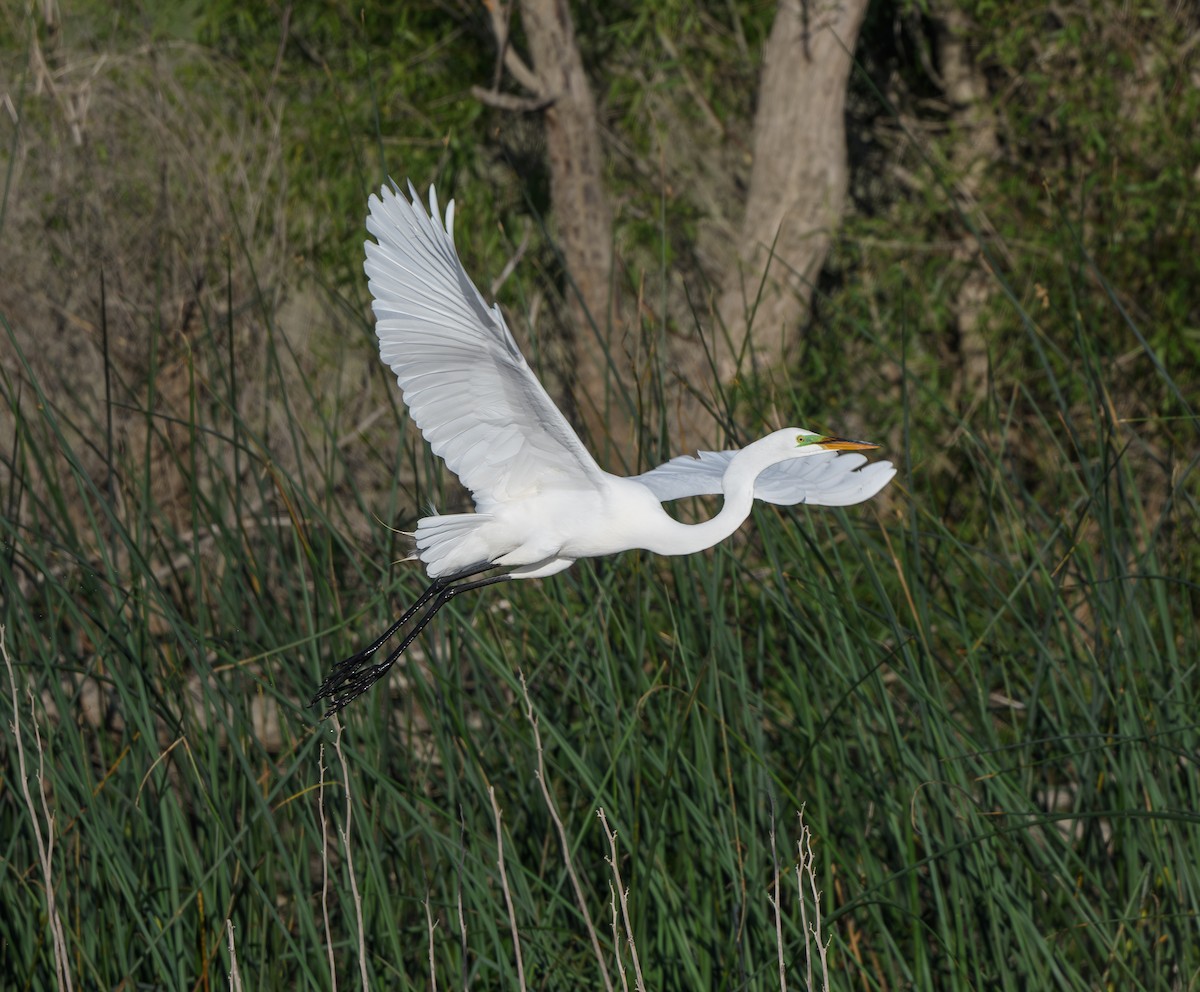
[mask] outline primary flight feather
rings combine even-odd
[[[496,305],[488,306],[460,263],[453,241],[454,203],[448,205],[443,223],[432,186],[426,213],[410,183],[408,197],[388,186],[369,199],[365,266],[383,361],[393,369],[411,416],[434,452],[472,493],[476,513],[426,516],[417,522],[415,554],[433,581],[416,603],[371,645],[337,665],[312,701],[328,700],[327,716],[341,709],[385,674],[442,605],[458,593],[496,582],[553,575],[580,559],[639,548],[666,555],[695,553],[724,540],[747,518],[754,498],[778,504],[852,505],[876,495],[896,474],[890,462],[869,463],[856,451],[877,446],[788,427],[740,449],[678,457],[642,475],[621,478],[601,470],[530,369]],[[722,510],[710,520],[691,525],[678,522],[663,510],[661,502],[707,493],[724,495]],[[384,644],[428,603],[426,611],[382,662],[371,663]]]

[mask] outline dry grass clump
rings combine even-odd
[[[121,51],[119,38],[100,44],[83,24],[57,19],[39,24],[25,45],[0,58],[0,95],[16,130],[0,151],[8,188],[0,225],[7,248],[0,303],[11,345],[0,356],[0,448],[20,452],[17,422],[39,398],[32,382],[72,414],[65,428],[84,454],[79,469],[123,511],[130,501],[151,503],[181,528],[190,514],[181,504],[191,496],[187,453],[198,424],[211,435],[228,436],[239,418],[271,459],[290,469],[315,456],[290,433],[298,428],[284,398],[314,379],[349,377],[360,387],[371,357],[366,348],[345,349],[347,319],[311,293],[307,268],[296,259],[284,206],[288,175],[280,138],[284,98],[258,92],[253,82],[210,50],[180,42],[148,41]],[[48,474],[68,472],[61,459],[20,458],[15,482],[11,465],[0,467],[5,483],[38,497]],[[114,451],[135,453],[151,466],[148,492],[133,492],[146,481],[111,472]],[[263,344],[267,335],[281,336],[283,361]],[[326,327],[343,343],[332,350],[320,341]],[[62,509],[81,518],[87,514],[86,499]],[[348,422],[361,423],[369,411],[347,410]],[[61,447],[59,438],[42,437],[47,454]],[[361,398],[361,387],[336,393]]]

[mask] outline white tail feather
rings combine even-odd
[[[493,519],[489,514],[472,513],[429,516],[419,519],[415,534],[416,548],[415,556],[425,564],[428,575],[433,578],[451,575],[493,560],[496,549],[491,547],[481,532]]]

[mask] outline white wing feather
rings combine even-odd
[[[410,182],[408,199],[388,186],[370,197],[367,230],[378,242],[366,241],[366,269],[382,359],[395,372],[410,414],[433,450],[472,492],[477,504],[511,500],[544,489],[594,489],[605,476],[536,378],[507,327],[498,305],[489,308],[462,266],[453,243],[454,201],[449,202],[443,225],[432,185],[429,191],[430,213],[425,213]]]
[[[785,461],[771,467],[759,475],[755,483],[755,498],[780,505],[806,504],[829,506],[847,506],[866,500],[880,491],[896,474],[895,466],[886,461],[866,464],[867,458],[859,453],[830,451]],[[661,502],[693,496],[723,493],[723,475],[737,450],[726,450],[717,452],[700,451],[697,456],[679,456],[645,473],[630,478],[650,489]]]

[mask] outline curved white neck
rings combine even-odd
[[[720,511],[709,520],[694,524],[684,524],[673,519],[663,511],[663,519],[656,522],[655,533],[642,544],[647,550],[664,555],[680,555],[691,554],[714,546],[733,534],[749,516],[753,503],[754,484],[759,474],[781,460],[777,448],[762,442],[770,439],[763,439],[739,451],[726,468],[723,479],[724,502]]]

